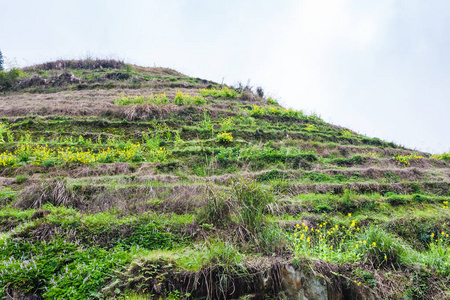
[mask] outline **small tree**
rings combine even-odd
[[[4,63],[3,56],[1,50],[0,51],[0,71],[3,71],[4,70],[3,63]]]

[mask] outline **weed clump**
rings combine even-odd
[[[233,141],[233,137],[231,132],[220,132],[222,133],[218,133],[217,138],[220,143],[225,143],[223,144],[229,143]]]
[[[225,193],[214,190],[211,185],[206,186],[205,201],[205,205],[203,209],[199,211],[198,220],[199,223],[206,223],[213,224],[220,227],[225,226],[230,222],[231,218],[230,214],[234,205],[234,200],[230,196]]]
[[[27,209],[40,209],[44,204],[49,203],[57,207],[59,206],[74,207],[78,206],[79,200],[74,193],[71,186],[68,185],[67,181],[63,180],[53,180],[48,182],[44,182],[39,184],[34,184],[24,189],[19,195],[17,201],[12,205],[16,208]]]
[[[235,199],[236,199],[239,210],[239,217],[249,232],[254,233],[261,230],[265,223],[265,213],[273,210],[275,203],[275,198],[269,187],[262,186],[255,181],[240,177],[240,178],[233,180],[231,184],[232,194]]]
[[[364,256],[369,263],[375,267],[379,267],[385,265],[399,266],[402,258],[407,251],[407,246],[397,238],[383,229],[373,225],[368,228],[359,236],[360,244],[365,247],[360,247]]]
[[[450,161],[450,152],[445,152],[441,154],[431,155],[430,158],[432,159],[448,161]]]
[[[215,89],[216,88],[206,89],[200,89],[199,91],[201,95],[205,97],[208,96],[213,96],[217,98],[219,97],[228,98],[235,98],[239,97],[239,93],[236,90],[228,88],[229,87],[223,87],[219,90]]]
[[[272,106],[263,106],[253,105],[251,110],[249,111],[249,115],[253,117],[259,117],[269,115],[274,115],[300,119],[304,117],[304,115],[302,111],[297,111],[290,109],[281,108]]]
[[[174,104],[179,105],[189,105],[193,104],[198,105],[204,105],[206,104],[206,100],[201,96],[192,96],[189,94],[182,93],[181,91],[178,91],[173,101]]]
[[[153,93],[149,95],[151,96],[137,95],[130,95],[126,96],[124,95],[120,95],[114,102],[114,104],[119,105],[141,104],[145,103],[164,104],[169,104],[168,98],[167,97],[165,93],[157,94],[154,95]]]
[[[406,167],[410,166],[411,162],[417,162],[425,157],[417,154],[418,153],[413,153],[409,155],[398,155],[398,154],[394,156],[395,161],[400,165],[404,167]]]

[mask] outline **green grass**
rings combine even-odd
[[[155,94],[157,95],[150,94],[149,96],[141,95],[130,95],[126,96],[124,95],[120,95],[117,100],[114,101],[114,104],[119,105],[141,104],[145,103],[166,104],[170,103],[165,93],[162,94]]]

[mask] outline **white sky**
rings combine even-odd
[[[338,0],[270,1],[230,0],[226,1],[198,0],[133,1],[105,0],[38,1],[32,0],[0,0],[0,49],[9,62],[22,66],[63,58],[82,58],[87,55],[112,57],[141,65],[170,67],[188,75],[233,84],[250,80],[252,85],[262,87],[286,106],[319,114],[325,121],[350,128],[360,133],[390,141],[415,149],[436,153],[450,150],[450,1],[382,0]]]

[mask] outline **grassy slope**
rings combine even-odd
[[[138,298],[143,293],[175,298],[202,297],[179,278],[202,278],[198,273],[229,280],[212,290],[212,282],[200,282],[211,297],[230,296],[231,283],[239,284],[250,274],[285,263],[300,264],[305,262],[326,276],[337,276],[355,291],[361,289],[372,290],[379,298],[442,299],[447,298],[450,269],[449,232],[449,163],[375,138],[368,138],[346,129],[323,122],[320,118],[282,109],[274,100],[260,97],[243,88],[232,95],[206,95],[200,89],[223,88],[216,83],[186,76],[170,69],[127,66],[119,63],[110,68],[72,62],[64,65],[78,80],[62,80],[56,63],[22,70],[22,83],[0,97],[1,123],[9,124],[2,134],[5,143],[0,143],[0,157],[7,166],[0,167],[0,255],[1,265],[0,294],[33,294],[48,298]],[[152,103],[116,105],[115,101],[126,98],[138,101],[162,93],[166,94],[169,104]],[[192,97],[204,94],[205,104],[174,104],[178,92]],[[222,131],[231,133],[233,139],[219,138]],[[48,81],[28,80],[35,73]],[[278,297],[273,289],[271,297]]]

